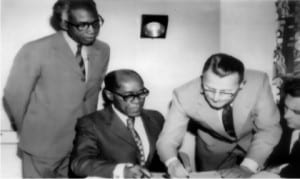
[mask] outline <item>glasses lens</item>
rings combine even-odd
[[[90,24],[90,26],[91,24],[93,28],[99,28],[100,26],[100,21],[98,20],[96,21],[95,22]]]
[[[132,94],[125,96],[123,96],[124,100],[124,101],[128,102],[132,102],[133,101],[137,98],[139,99],[143,99],[147,97],[149,93],[150,92],[146,89],[142,89],[144,90],[140,93],[136,94]]]
[[[77,26],[78,30],[82,31],[88,29],[88,26],[90,26],[86,23],[81,23],[83,24],[78,24]]]

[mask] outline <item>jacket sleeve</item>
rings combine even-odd
[[[97,139],[95,127],[93,121],[88,117],[84,117],[79,119],[76,127],[76,134],[74,142],[74,145],[71,157],[70,166],[73,173],[78,176],[82,177],[91,176],[95,176],[109,178],[113,178],[112,174],[115,167],[116,163],[109,162],[99,157],[101,152]]]
[[[161,161],[165,162],[169,159],[173,157],[176,157],[178,153],[178,149],[181,145],[183,141],[184,136],[186,132],[189,119],[182,108],[176,91],[174,91],[173,96],[172,103],[165,122],[161,133],[156,144],[159,157],[160,157]]]
[[[35,87],[35,85],[40,76],[41,66],[40,60],[39,56],[35,53],[35,49],[29,45],[25,45],[18,53],[15,58],[8,79],[7,83],[4,89],[4,99],[8,112],[10,112],[9,116],[11,116],[16,124],[17,130],[20,132],[23,120],[30,102],[30,98],[31,94]]]
[[[279,123],[280,118],[279,111],[274,101],[269,83],[268,76],[264,74],[262,83],[260,89],[257,91],[260,93],[257,98],[256,104],[255,104],[253,113],[254,121],[253,119],[254,131],[254,136],[246,157],[253,159],[258,163],[260,167],[262,167],[267,158],[271,153],[273,149],[279,141],[281,136],[282,130]]]

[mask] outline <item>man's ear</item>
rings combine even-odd
[[[109,101],[113,101],[113,97],[114,97],[112,92],[106,89],[104,89],[103,92],[105,96]]]
[[[67,31],[68,29],[67,21],[62,19],[60,23],[60,26],[62,30]]]
[[[66,32],[68,29],[68,23],[67,25],[68,15],[67,10],[66,9],[62,11],[61,16],[61,20],[60,25],[61,29],[65,30]]]
[[[239,88],[241,89],[245,86],[246,82],[246,80],[243,80],[240,84]]]

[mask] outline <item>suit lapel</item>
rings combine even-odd
[[[110,106],[109,111],[108,121],[109,120],[110,120],[108,124],[109,124],[110,130],[113,133],[120,138],[120,139],[125,141],[133,147],[136,147],[136,144],[132,136],[125,125],[118,116],[114,113],[112,108]]]
[[[205,117],[202,117],[201,122],[203,124],[211,128],[212,131],[220,135],[230,139],[232,140],[231,138],[226,132],[220,120],[218,115],[218,111],[211,108],[207,103],[203,95],[199,94],[202,96],[198,96],[199,101],[197,104],[197,110],[196,112],[198,113],[197,116],[204,116],[205,114]]]
[[[68,63],[70,67],[74,70],[74,72],[81,77],[82,77],[82,73],[73,53],[70,47],[63,36],[62,32],[58,32],[56,35],[56,40],[54,40],[58,43],[55,43],[54,48],[56,52],[57,56],[58,55],[62,57],[58,57],[58,59],[63,60],[67,63]]]
[[[89,68],[88,79],[88,83],[90,79],[94,79],[93,78],[97,73],[95,72],[99,71],[96,69],[100,66],[97,66],[96,62],[98,61],[96,60],[101,58],[101,52],[100,54],[101,49],[97,49],[96,46],[97,45],[94,45],[87,48],[87,49],[89,65],[88,68]]]
[[[244,131],[243,128],[246,125],[244,124],[249,124],[250,121],[246,121],[250,118],[254,119],[253,118],[256,116],[250,116],[253,114],[250,114],[251,110],[253,107],[253,101],[250,99],[249,98],[250,91],[245,92],[246,89],[242,89],[236,97],[233,103],[233,115],[235,132],[238,139],[242,135]]]
[[[156,141],[155,138],[156,131],[152,131],[156,128],[151,122],[151,120],[149,116],[145,114],[144,110],[141,115],[141,116],[143,123],[148,139],[150,147],[148,160],[146,161],[151,161],[153,157],[155,150]]]

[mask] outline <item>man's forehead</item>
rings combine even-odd
[[[119,87],[122,88],[126,89],[139,86],[143,86],[143,85],[142,81],[138,77],[134,75],[130,75],[126,74],[127,75],[117,75],[116,82],[117,82]]]
[[[91,18],[93,19],[97,19],[98,14],[96,13],[98,12],[92,12],[94,11],[83,8],[77,8],[79,9],[74,9],[70,11],[70,19],[81,21],[79,20],[90,20]]]

